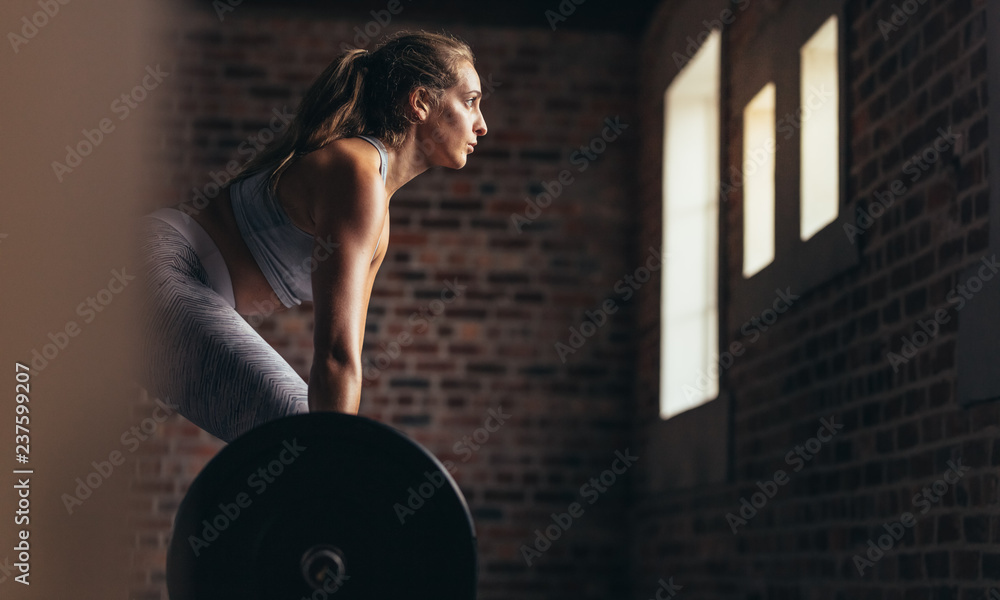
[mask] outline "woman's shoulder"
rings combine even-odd
[[[367,195],[378,192],[378,188],[384,189],[384,181],[380,172],[381,158],[379,151],[371,144],[360,138],[343,138],[333,141],[318,149],[300,157],[291,164],[281,179],[286,182],[285,187],[297,190],[317,199],[341,194],[352,189],[364,190]]]
[[[379,152],[363,139],[343,138],[331,142],[320,148],[295,159],[281,175],[277,185],[277,197],[292,221],[308,232],[314,229],[323,214],[332,211],[348,212],[373,210],[385,204],[386,193],[384,183],[379,171]]]
[[[303,158],[306,163],[310,165],[317,176],[330,175],[348,175],[356,177],[370,176],[373,172],[381,181],[381,173],[380,169],[382,160],[381,154],[373,144],[359,137],[350,137],[334,140]]]
[[[361,138],[343,138],[334,141],[302,157],[289,167],[287,174],[290,191],[304,203],[314,207],[318,204],[328,204],[327,199],[338,198],[337,204],[351,204],[353,199],[365,205],[373,199],[380,200],[386,195],[384,181],[380,172],[381,158],[379,151],[371,144]]]

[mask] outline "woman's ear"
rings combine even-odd
[[[430,117],[431,109],[430,95],[428,91],[425,87],[418,87],[410,93],[409,100],[409,106],[413,114],[415,120],[419,123],[423,123]]]

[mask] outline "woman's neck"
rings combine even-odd
[[[411,180],[425,171],[431,166],[428,162],[426,155],[419,146],[413,131],[412,130],[399,147],[392,147],[386,146],[388,157],[388,166],[386,184],[387,197],[391,199],[395,192]]]

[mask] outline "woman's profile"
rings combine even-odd
[[[143,383],[151,393],[179,407],[180,414],[226,442],[265,422],[295,413],[327,410],[358,413],[362,378],[361,351],[370,292],[389,243],[389,200],[400,187],[434,165],[460,170],[487,127],[480,108],[482,93],[474,57],[467,44],[445,34],[401,32],[386,39],[373,51],[349,50],[334,60],[308,89],[288,130],[253,159],[206,208],[191,215],[175,208],[162,208],[142,218],[143,293],[141,362]],[[308,385],[242,317],[260,313],[261,307],[291,307],[306,301],[315,303],[314,354]]]

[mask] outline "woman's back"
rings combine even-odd
[[[316,249],[319,256],[313,256],[316,225],[314,216],[319,202],[337,202],[337,182],[331,172],[344,171],[344,163],[353,163],[350,168],[362,168],[380,174],[384,184],[389,157],[382,158],[383,147],[361,138],[344,138],[296,159],[284,171],[278,180],[277,195],[269,192],[265,181],[270,172],[261,172],[231,183],[206,208],[191,215],[215,242],[228,270],[237,312],[244,315],[267,315],[312,299],[311,276],[316,268],[315,260],[324,258],[321,254],[339,241],[319,233],[320,247]],[[372,258],[372,267],[376,272],[384,254],[388,236],[387,212],[378,245]]]

